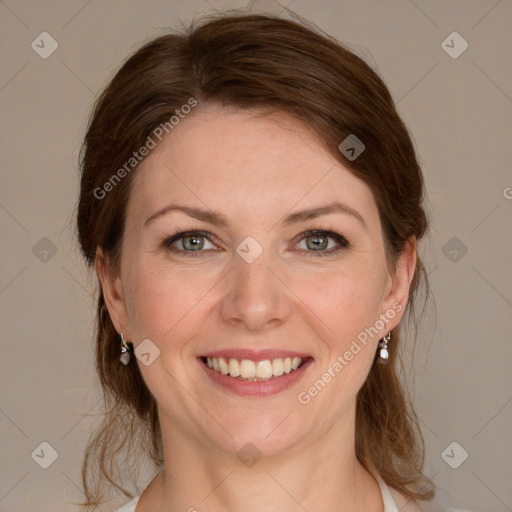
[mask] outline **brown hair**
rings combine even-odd
[[[127,60],[97,100],[85,139],[81,157],[81,185],[77,221],[80,245],[89,266],[93,266],[97,247],[102,248],[113,270],[117,269],[122,244],[126,206],[135,169],[122,173],[123,179],[112,181],[113,176],[148,139],[157,127],[165,123],[193,98],[199,103],[214,103],[244,109],[263,109],[287,113],[303,121],[320,139],[330,153],[371,188],[378,207],[389,261],[393,264],[411,237],[422,238],[427,231],[427,218],[423,207],[424,185],[421,171],[411,139],[384,83],[368,64],[331,37],[303,23],[272,16],[229,13],[193,24],[185,33],[164,35],[149,42]],[[141,450],[157,465],[164,463],[156,402],[146,386],[135,361],[124,367],[119,361],[119,338],[110,318],[100,288],[97,309],[96,362],[107,411],[99,428],[89,441],[82,470],[86,506],[99,505],[103,496],[102,478],[129,496],[119,472],[119,457],[129,446]],[[401,381],[400,330],[397,326],[392,335],[389,365],[373,364],[366,381],[358,393],[356,420],[356,454],[363,466],[376,468],[386,483],[412,499],[431,499],[434,485],[423,475],[424,445],[418,421]],[[350,162],[337,147],[349,134],[354,134],[365,144],[365,151],[356,159]],[[408,313],[413,314],[415,297],[422,277],[426,280],[424,268],[419,258],[409,294]],[[98,193],[110,179],[109,193]]]

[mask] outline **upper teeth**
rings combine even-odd
[[[247,359],[238,360],[233,358],[215,357],[207,357],[206,360],[208,367],[219,373],[236,377],[240,377],[243,379],[268,379],[272,377],[277,377],[297,369],[304,360],[298,357],[277,358],[279,359],[255,361]]]

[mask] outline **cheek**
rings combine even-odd
[[[139,339],[150,338],[156,343],[172,335],[175,340],[175,331],[189,324],[199,309],[200,302],[208,293],[214,281],[203,275],[199,278],[192,273],[175,270],[171,272],[168,266],[150,266],[142,264],[131,270],[128,291],[127,310],[133,334]]]
[[[379,309],[383,283],[382,276],[369,273],[370,265],[364,268],[355,266],[324,275],[316,275],[306,280],[302,278],[297,294],[315,314],[309,316],[313,320],[316,333],[321,335],[323,349],[310,378],[304,385],[298,398],[301,404],[307,403],[308,409],[315,418],[320,418],[315,427],[319,434],[332,426],[350,405],[365,382],[374,360],[378,335],[370,334],[370,328],[374,326],[379,317]]]
[[[379,316],[381,298],[385,281],[382,273],[374,271],[377,265],[350,265],[346,264],[328,272],[314,273],[306,278],[305,273],[296,277],[292,288],[305,305],[310,308],[317,318],[317,324],[323,325],[322,332],[331,340],[330,347],[340,350],[366,328],[374,325]]]

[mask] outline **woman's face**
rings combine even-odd
[[[184,432],[200,444],[236,452],[249,441],[264,453],[278,453],[314,441],[336,425],[349,427],[354,422],[355,398],[373,363],[379,339],[400,322],[415,264],[415,247],[405,252],[392,275],[387,266],[377,206],[369,188],[327,153],[300,122],[282,113],[266,116],[209,106],[190,114],[145,159],[136,173],[128,205],[120,269],[117,276],[97,262],[109,310],[116,327],[137,348],[137,363],[150,390],[158,403],[162,429]]]

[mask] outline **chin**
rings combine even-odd
[[[305,436],[305,428],[304,421],[300,422],[297,418],[291,418],[296,415],[292,412],[286,419],[287,414],[271,413],[256,413],[235,417],[218,419],[226,430],[220,429],[215,430],[222,435],[212,436],[211,430],[204,433],[208,438],[207,442],[222,450],[236,455],[240,458],[244,453],[253,451],[261,456],[276,455],[292,450]]]

